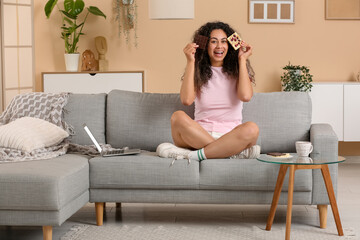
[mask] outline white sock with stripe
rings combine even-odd
[[[188,158],[191,160],[196,160],[201,161],[207,159],[204,152],[204,148],[194,151],[192,151],[188,154]]]

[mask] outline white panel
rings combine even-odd
[[[31,0],[18,0],[18,3],[21,4],[31,4]]]
[[[29,5],[31,4],[31,0],[3,0],[4,3],[20,4],[29,4]]]
[[[4,17],[3,16],[4,22],[4,33],[3,31],[4,39],[4,45],[7,46],[12,45],[16,45],[18,44],[17,39],[17,17],[16,6],[12,5],[3,5],[3,9]]]
[[[193,19],[194,17],[194,0],[149,0],[149,18],[154,19]]]
[[[20,87],[32,87],[33,85],[33,75],[32,48],[19,48],[19,71]]]
[[[4,76],[5,88],[11,88],[18,87],[18,53],[18,49],[16,48],[5,48],[4,51],[4,70],[3,68]]]
[[[312,101],[312,123],[328,123],[331,125],[338,137],[339,141],[343,141],[343,84],[318,84],[314,83],[310,94]]]
[[[25,45],[30,46],[32,45],[32,22],[31,7],[27,6],[18,6],[19,22],[19,45],[21,46]]]
[[[142,73],[141,72],[137,73],[98,73],[92,77],[89,73],[77,73],[69,74],[65,73],[61,74],[44,74],[43,84],[44,92],[51,92],[55,93],[62,92],[85,93],[109,93],[112,89],[117,89],[138,92],[142,92]]]
[[[5,108],[9,105],[11,101],[15,96],[19,94],[19,91],[17,90],[6,90],[5,93]]]
[[[17,3],[17,0],[3,0],[4,3],[13,3],[13,4]]]
[[[360,141],[360,85],[358,84],[348,84],[344,85],[344,141]]]
[[[30,89],[22,89],[20,90],[20,94],[33,92],[32,88],[28,88]]]

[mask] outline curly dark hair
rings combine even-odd
[[[204,50],[198,48],[195,54],[195,74],[194,78],[195,90],[200,91],[201,87],[206,84],[212,75],[211,64],[207,49],[209,43],[210,35],[213,30],[220,29],[224,31],[228,37],[234,33],[234,29],[227,24],[222,22],[208,22],[199,28],[194,34],[193,39],[193,43],[196,36],[199,35],[209,37]],[[228,51],[223,63],[223,72],[237,79],[239,75],[239,66],[238,53],[239,49],[235,50],[229,45]],[[255,74],[250,64],[249,60],[247,60],[246,64],[249,75],[251,82],[255,83]]]

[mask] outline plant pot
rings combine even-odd
[[[302,74],[302,71],[301,70],[297,70],[293,69],[295,70],[289,70],[291,71],[296,75],[298,76]]]
[[[135,0],[122,0],[123,5],[132,5],[134,1]]]
[[[77,72],[78,70],[79,62],[79,58],[80,54],[78,53],[73,53],[69,54],[65,53],[64,55],[65,59],[66,71],[73,72]]]

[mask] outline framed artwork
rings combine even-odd
[[[360,20],[360,0],[326,0],[325,3],[325,19],[330,20]]]
[[[149,0],[149,18],[152,19],[193,19],[194,17],[194,0]]]
[[[249,23],[294,23],[294,4],[295,0],[249,0],[248,7],[249,5]]]

